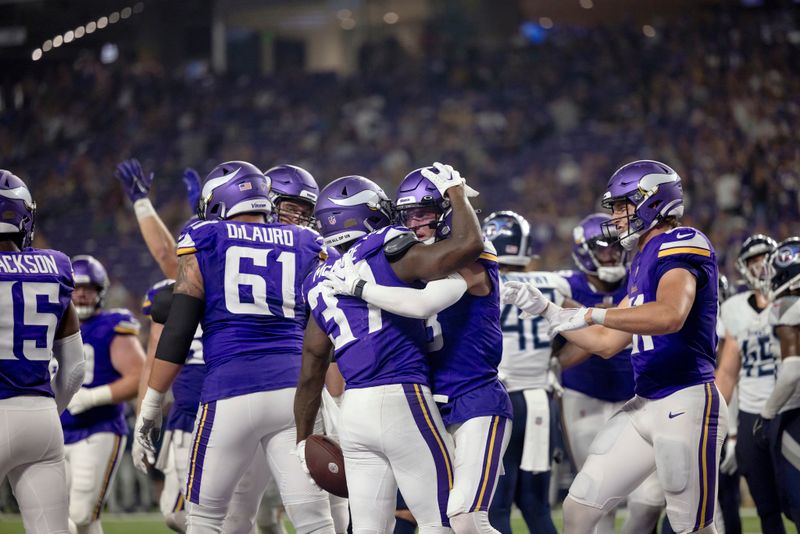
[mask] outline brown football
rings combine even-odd
[[[312,478],[321,488],[336,496],[347,498],[348,494],[346,480],[344,459],[341,449],[337,443],[326,436],[315,434],[307,437],[305,451],[306,463]]]

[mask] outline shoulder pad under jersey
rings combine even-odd
[[[420,243],[420,242],[412,231],[406,231],[408,232],[403,232],[387,241],[383,247],[384,253],[388,261],[391,263],[401,260],[411,247]]]

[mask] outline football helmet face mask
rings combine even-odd
[[[343,247],[355,240],[390,224],[394,217],[392,204],[382,189],[375,183],[365,177],[352,175],[338,178],[323,188],[314,211],[317,227],[327,246]]]
[[[609,180],[607,190],[602,199],[603,207],[612,211],[612,218],[602,226],[607,240],[618,240],[625,250],[633,250],[641,237],[667,217],[681,218],[684,208],[681,178],[673,169],[660,162],[648,160],[639,160],[625,165],[616,171]]]
[[[770,300],[774,301],[790,294],[797,294],[800,289],[800,237],[791,237],[779,243],[769,257],[767,264],[767,274],[769,282],[769,291],[768,296]]]
[[[758,290],[765,294],[769,291],[768,267],[767,269],[769,256],[776,250],[777,245],[776,241],[772,238],[763,234],[756,234],[745,240],[738,254],[736,262],[736,268],[739,273],[746,281],[751,290]]]
[[[533,257],[530,235],[530,225],[524,217],[512,211],[501,211],[492,213],[484,219],[482,226],[483,237],[490,241],[498,253],[498,263],[508,265],[523,267],[527,266]]]
[[[626,274],[626,253],[617,239],[610,239],[605,233],[616,231],[616,225],[604,232],[604,226],[610,223],[611,219],[609,215],[597,213],[585,217],[573,230],[574,243],[572,249],[572,257],[577,267],[586,274],[596,276],[604,282],[615,283],[623,279]]]
[[[33,200],[30,192],[25,183],[18,177],[9,171],[0,169],[0,235],[5,234],[10,236],[21,250],[30,247],[34,237],[36,213],[36,204]]]
[[[395,199],[395,204],[398,216],[398,222],[412,229],[426,245],[449,237],[452,227],[452,209],[449,199],[443,197],[436,187],[426,178],[421,173],[427,168],[419,168],[406,175],[398,187]],[[435,219],[424,222],[411,220],[410,216],[422,214],[421,208],[426,208],[429,214],[435,214]],[[434,167],[426,167],[433,172],[437,172]],[[428,228],[434,232],[426,232]]]
[[[274,167],[264,172],[271,182],[271,189],[269,197],[274,207],[273,219],[277,222],[313,227],[314,223],[313,212],[320,192],[317,182],[309,172],[297,166],[285,164]]]
[[[260,213],[269,218],[273,207],[269,199],[270,187],[270,179],[255,166],[243,161],[231,161],[220,164],[209,173],[202,187],[198,210],[198,216],[204,220],[224,220],[245,213]]]
[[[109,280],[106,269],[97,259],[89,255],[78,255],[71,259],[76,289],[82,286],[88,286],[96,290],[94,297],[90,302],[82,301],[82,295],[77,294],[73,294],[73,300],[78,316],[80,320],[86,320],[96,313],[104,304],[109,285]]]

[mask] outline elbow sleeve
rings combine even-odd
[[[161,360],[177,364],[183,364],[189,351],[191,343],[204,310],[204,301],[195,297],[179,293],[173,296],[169,314],[159,341],[155,358]]]
[[[82,337],[79,331],[72,335],[65,338],[54,340],[53,354],[60,366],[51,384],[53,389],[59,414],[65,409],[74,395],[82,386],[85,376],[85,366]]]

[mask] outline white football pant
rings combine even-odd
[[[7,476],[20,509],[26,534],[68,534],[68,498],[64,457],[63,432],[54,399],[35,396],[21,396],[0,400],[0,482]]]

